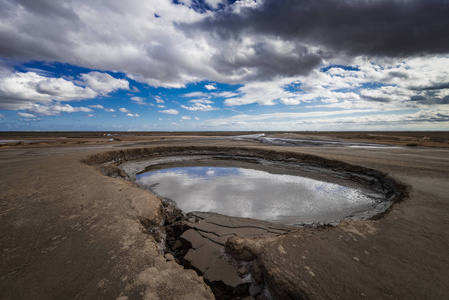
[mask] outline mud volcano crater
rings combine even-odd
[[[341,220],[363,220],[380,218],[398,201],[405,195],[405,187],[382,172],[316,156],[290,152],[280,152],[257,148],[185,147],[155,147],[106,152],[89,157],[84,162],[98,166],[105,175],[131,180],[141,188],[149,189],[161,199],[161,223],[141,217],[140,221],[155,238],[166,257],[198,272],[211,287],[217,299],[243,298],[250,295],[257,299],[270,299],[277,294],[276,289],[265,279],[267,271],[258,261],[257,257],[264,242],[283,234],[308,228],[337,226]],[[201,199],[200,193],[189,199],[189,195],[207,186],[209,191],[212,184],[209,174],[228,173],[235,186],[221,186],[221,191]],[[236,205],[242,201],[233,202],[237,196],[232,194],[237,186],[245,187],[245,182],[252,179],[265,181],[255,189],[264,190],[252,200],[243,199],[244,206]],[[166,196],[175,187],[183,186],[183,181],[189,181],[193,177],[200,180],[199,186],[190,186],[190,190],[175,190],[173,195]],[[231,202],[223,203],[223,197],[217,201],[225,210],[215,210],[206,204],[218,200],[213,196],[221,197],[231,193]],[[295,188],[299,185],[304,185],[297,193],[309,194],[306,202],[295,202]],[[245,212],[245,207],[257,207],[261,202],[265,203],[251,214]],[[319,212],[313,207],[313,203],[324,203]],[[253,179],[244,176],[240,178],[241,173],[256,175]],[[221,185],[226,176],[218,176]],[[192,207],[199,207],[201,211],[190,211]],[[277,185],[281,185],[278,194],[274,191]],[[288,185],[293,186],[292,190],[285,192]],[[165,177],[165,188],[160,187]],[[183,200],[187,199],[183,205],[176,205]],[[184,213],[179,207],[188,207]],[[188,206],[193,202],[198,202],[196,206]],[[279,213],[278,206],[285,206]],[[314,185],[312,190],[303,189]],[[287,205],[283,198],[289,198]],[[226,210],[230,205],[234,210]]]

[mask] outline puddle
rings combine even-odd
[[[361,148],[391,148],[396,146],[380,144],[362,143],[358,143],[342,141],[334,141],[316,140],[298,139],[276,138],[271,138],[262,136],[254,139],[266,144],[281,146],[286,146],[309,147],[349,147],[354,148],[352,147]]]
[[[377,203],[384,199],[382,194],[367,190],[359,189],[299,176],[280,174],[274,174],[259,170],[234,167],[178,167],[152,171],[136,175],[137,182],[146,186],[154,193],[162,198],[174,201],[180,209],[186,213],[195,211],[208,212],[213,212],[229,216],[258,219],[288,225],[293,225],[303,222],[329,222],[342,219],[356,212],[369,210]]]
[[[6,139],[0,139],[0,145],[3,145],[13,143],[26,143],[26,144],[42,142],[49,142],[52,140],[26,140],[22,139],[18,140]]]
[[[363,143],[359,142],[339,141],[320,140],[304,139],[300,139],[278,138],[268,137],[264,134],[255,134],[251,135],[245,135],[229,137],[236,140],[255,140],[265,144],[279,146],[307,147],[339,147],[362,148],[397,148],[397,146],[383,144]]]

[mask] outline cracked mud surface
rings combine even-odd
[[[210,299],[214,297],[202,278],[193,271],[183,269],[172,256],[161,254],[153,237],[147,234],[139,219],[156,226],[161,220],[160,202],[148,192],[137,188],[126,180],[104,176],[95,168],[79,162],[89,155],[115,149],[110,144],[101,146],[81,144],[73,147],[45,148],[10,148],[0,150],[0,192],[1,214],[0,230],[1,242],[0,289],[3,299],[145,299]],[[157,141],[155,145],[185,146],[194,145],[249,147],[317,155],[325,158],[381,171],[409,186],[409,197],[397,204],[381,220],[345,221],[335,228],[330,227],[301,230],[266,239],[247,238],[233,243],[241,246],[239,252],[257,255],[257,265],[262,266],[257,273],[269,284],[272,296],[278,299],[391,299],[443,299],[448,295],[449,261],[447,251],[449,244],[449,200],[447,191],[449,163],[447,150],[426,148],[362,149],[283,148],[242,141],[192,140],[179,142]]]

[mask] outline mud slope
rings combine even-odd
[[[151,236],[146,233],[139,220],[143,218],[156,225],[161,221],[160,202],[148,192],[136,188],[129,182],[103,176],[99,171],[80,162],[86,153],[79,154],[80,149],[74,148],[59,154],[52,150],[0,151],[0,174],[1,180],[0,193],[1,205],[0,216],[1,254],[0,277],[0,299],[120,299],[214,299],[211,291],[194,271],[186,271],[173,261],[167,261],[160,252]]]

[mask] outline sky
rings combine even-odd
[[[150,0],[0,0],[0,131],[30,130],[37,131],[231,131],[398,130],[449,130],[449,0]]]

